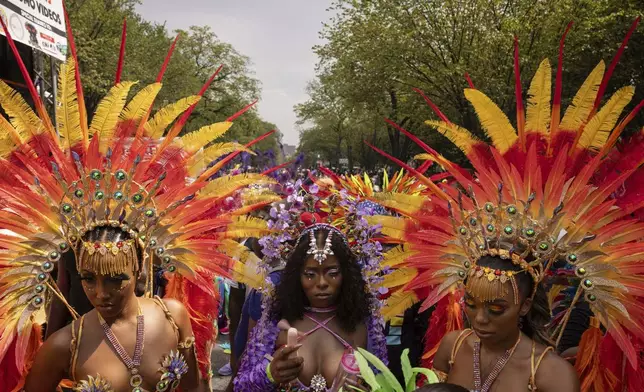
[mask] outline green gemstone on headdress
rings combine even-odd
[[[99,190],[95,192],[94,197],[97,200],[102,200],[104,197],[105,196],[103,191]]]
[[[96,181],[100,181],[102,177],[102,173],[98,170],[92,170],[90,173],[90,177],[91,179]]]
[[[541,251],[545,251],[549,249],[549,247],[548,243],[544,242],[542,242],[539,244],[539,248]]]
[[[69,204],[66,203],[62,205],[61,209],[64,214],[68,214],[72,212],[72,206]]]
[[[477,248],[481,251],[484,251],[485,250],[485,246],[483,244],[481,244],[477,246],[479,247]]]
[[[469,261],[465,261],[463,264],[465,268],[470,268],[471,264]]]
[[[125,172],[121,170],[118,170],[115,174],[115,176],[116,180],[121,182],[127,179],[127,176]]]
[[[83,197],[84,195],[84,194],[83,190],[79,189],[76,189],[74,193],[75,197],[79,198],[79,199]]]
[[[64,251],[68,249],[68,244],[65,242],[63,242],[59,244],[59,249],[62,251]]]
[[[585,275],[587,271],[586,270],[584,267],[581,267],[577,269],[577,273],[580,275]]]
[[[486,230],[489,232],[494,232],[495,228],[494,225],[490,224],[486,225]]]
[[[567,258],[569,262],[573,263],[577,261],[578,259],[577,255],[575,254],[569,254]]]
[[[593,282],[589,279],[585,279],[583,282],[584,287],[589,288],[591,288],[593,286]]]
[[[467,233],[467,229],[463,227],[459,228],[459,233],[462,235],[466,235]]]
[[[175,272],[176,270],[176,266],[171,266],[167,269],[171,272]]]
[[[123,198],[123,193],[120,191],[116,191],[113,196],[114,199],[117,200],[122,200]]]
[[[146,217],[150,218],[154,217],[155,213],[154,209],[146,209],[144,213]]]
[[[34,305],[38,305],[37,306],[42,304],[43,302],[43,301],[42,297],[38,296],[36,297],[35,297],[33,301]]]
[[[150,241],[150,246],[155,247],[157,245],[157,241],[153,239],[151,240]]]
[[[514,206],[510,206],[507,208],[507,212],[512,215],[516,214],[517,212],[517,208]]]
[[[55,261],[56,260],[60,257],[60,253],[56,251],[51,251],[48,256],[49,260]]]
[[[41,273],[37,275],[37,279],[40,283],[41,282],[47,279],[47,275],[45,273]]]
[[[49,270],[53,269],[53,264],[50,262],[45,262],[44,264],[43,262],[42,268],[43,270],[48,272]]]
[[[510,235],[513,233],[513,228],[510,226],[506,226],[504,229],[505,234]]]
[[[596,300],[597,299],[595,295],[593,294],[589,294],[587,297],[588,300],[591,301],[591,302]]]
[[[162,260],[163,260],[164,263],[169,263],[171,259],[169,256],[164,256]]]
[[[488,202],[488,203],[485,204],[485,209],[488,213],[492,213],[494,210],[494,206],[493,204]]]
[[[525,233],[527,237],[533,237],[536,233],[534,229],[530,228],[528,229],[526,229]]]
[[[156,249],[157,256],[158,255],[162,255],[165,251],[166,250],[162,247],[160,247]]]
[[[37,285],[35,288],[35,292],[38,293],[42,293],[44,290],[44,286],[42,285]]]
[[[471,226],[476,226],[478,222],[477,221],[475,218],[471,218],[469,222]]]
[[[465,272],[463,271],[458,271],[458,273],[459,277],[464,278],[465,276]]]
[[[141,194],[136,194],[132,196],[132,201],[137,204],[141,202],[143,199],[143,195]]]

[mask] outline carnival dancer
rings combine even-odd
[[[191,305],[187,308],[178,301],[153,298],[155,265],[171,276],[184,276],[205,291],[213,287],[203,276],[244,274],[244,267],[234,259],[243,260],[248,251],[234,239],[267,234],[265,222],[244,215],[274,200],[273,196],[241,198],[239,204],[229,205],[229,197],[251,183],[271,184],[275,181],[261,175],[226,176],[208,181],[235,153],[248,149],[236,143],[208,144],[231,128],[233,117],[222,123],[212,124],[178,138],[180,132],[212,78],[197,96],[185,98],[150,115],[170,53],[156,82],[138,91],[126,105],[127,96],[134,83],[119,81],[124,57],[120,57],[115,85],[99,105],[90,123],[86,114],[72,34],[68,31],[72,56],[61,66],[58,92],[57,129],[53,126],[8,31],[3,27],[30,91],[35,113],[18,93],[0,81],[0,102],[10,121],[0,115],[0,227],[4,228],[0,243],[4,249],[0,256],[0,385],[4,390],[53,391],[65,377],[71,379],[76,391],[148,391],[195,390],[199,381]],[[50,275],[59,259],[70,254],[80,275],[83,290],[95,309],[81,317],[66,300]],[[39,318],[53,295],[62,301],[77,320],[53,334],[41,349]],[[145,299],[134,296],[138,276],[145,276]],[[231,152],[226,158],[210,168],[203,164]],[[21,380],[30,371],[24,387]]]
[[[251,333],[235,384],[235,391],[275,391],[283,389],[302,391],[336,391],[347,383],[356,386],[357,379],[335,380],[342,362],[352,356],[353,348],[365,347],[382,359],[387,357],[378,302],[374,294],[381,256],[379,244],[372,241],[377,229],[364,220],[365,211],[358,210],[354,201],[345,201],[342,209],[331,200],[325,220],[317,212],[322,212],[313,195],[299,196],[297,192],[288,198],[294,207],[287,209],[283,204],[272,209],[270,227],[276,230],[275,234],[261,239],[267,270],[273,259],[285,258],[286,263],[276,288],[267,281],[264,293],[264,310],[260,321]],[[289,328],[297,329],[297,344],[288,339]],[[346,213],[340,220],[332,219],[340,208]]]
[[[407,218],[379,217],[384,233],[405,244],[385,256],[385,264],[397,269],[384,281],[397,291],[390,299],[390,306],[406,306],[422,300],[424,309],[437,304],[428,332],[428,354],[437,370],[444,372],[448,381],[475,391],[504,390],[575,391],[581,389],[572,366],[552,352],[559,345],[573,309],[581,300],[587,303],[596,321],[606,329],[605,337],[598,327],[585,332],[576,365],[584,391],[636,390],[642,386],[641,343],[644,336],[644,311],[641,305],[644,225],[639,217],[643,206],[642,131],[619,144],[619,136],[643,105],[643,101],[618,123],[619,117],[633,96],[633,87],[619,88],[602,107],[602,97],[612,72],[638,20],[633,25],[607,72],[602,61],[588,76],[561,120],[560,115],[563,44],[561,40],[553,104],[551,109],[551,68],[547,59],[541,63],[529,88],[527,111],[524,112],[518,66],[518,44],[515,40],[517,131],[502,111],[482,92],[470,85],[464,96],[471,102],[492,145],[475,138],[470,132],[450,122],[425,96],[442,121],[426,122],[461,147],[474,169],[471,173],[449,161],[407,131],[398,127],[426,151],[422,157],[440,163],[456,181],[455,186],[439,187],[416,170],[416,175],[433,193],[430,198],[401,195],[400,210]],[[557,276],[562,264],[575,275],[571,279],[551,281],[551,276]],[[556,303],[549,300],[566,291],[568,285],[572,293]],[[613,341],[618,350],[603,350],[603,343]],[[398,195],[384,196],[395,201]],[[461,321],[461,308],[466,317]]]

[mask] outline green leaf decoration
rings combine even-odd
[[[372,392],[380,391],[381,387],[377,380],[375,375],[373,371],[370,367],[368,362],[362,354],[364,350],[359,349],[359,351],[354,353],[360,369],[362,378],[365,380],[371,389]]]
[[[385,364],[374,355],[363,349],[358,348],[359,353],[361,354],[372,364],[379,370],[383,373],[389,384],[395,392],[404,392],[402,387],[391,371],[387,367]],[[361,365],[360,367],[361,371],[362,369]]]

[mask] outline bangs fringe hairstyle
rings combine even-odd
[[[91,254],[84,249],[83,243],[104,243],[108,242],[115,243],[121,241],[133,240],[130,234],[120,229],[109,226],[99,226],[85,234],[79,247],[77,259],[77,270],[80,271],[85,268],[93,271],[102,275],[116,275],[125,272],[130,264],[134,262],[134,272],[137,273],[141,271],[142,254],[139,244],[134,240],[129,250],[124,252],[120,250],[115,254],[108,251],[104,254],[97,252]]]
[[[555,346],[548,333],[547,326],[552,317],[548,297],[543,285],[539,282],[530,309],[527,314],[523,318],[521,329],[523,333],[538,343],[550,346]],[[520,303],[522,303],[532,294],[534,287],[534,281],[530,274],[522,270],[521,266],[513,264],[510,260],[503,259],[496,256],[482,256],[475,265],[482,267],[487,267],[504,271],[510,271],[515,272],[514,276],[519,291]]]
[[[342,275],[342,283],[338,297],[337,312],[337,320],[341,328],[347,332],[354,332],[359,324],[365,322],[370,315],[370,301],[372,296],[367,290],[367,285],[363,278],[358,260],[344,241],[335,231],[331,243],[331,248],[339,262]],[[303,267],[307,258],[310,244],[308,240],[300,238],[299,244],[289,257],[282,273],[280,281],[276,288],[275,300],[271,315],[274,320],[286,319],[291,323],[304,317],[304,310],[309,304],[301,283],[301,276]],[[315,231],[315,235],[318,246],[322,247],[329,233],[328,229],[320,229]],[[309,232],[305,231],[302,235],[309,236]]]

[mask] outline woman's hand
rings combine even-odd
[[[270,364],[270,372],[274,380],[275,384],[287,384],[296,379],[299,375],[303,366],[303,358],[298,356],[290,357],[292,353],[294,355],[302,345],[301,344],[293,346],[286,346],[281,348],[276,351]]]

